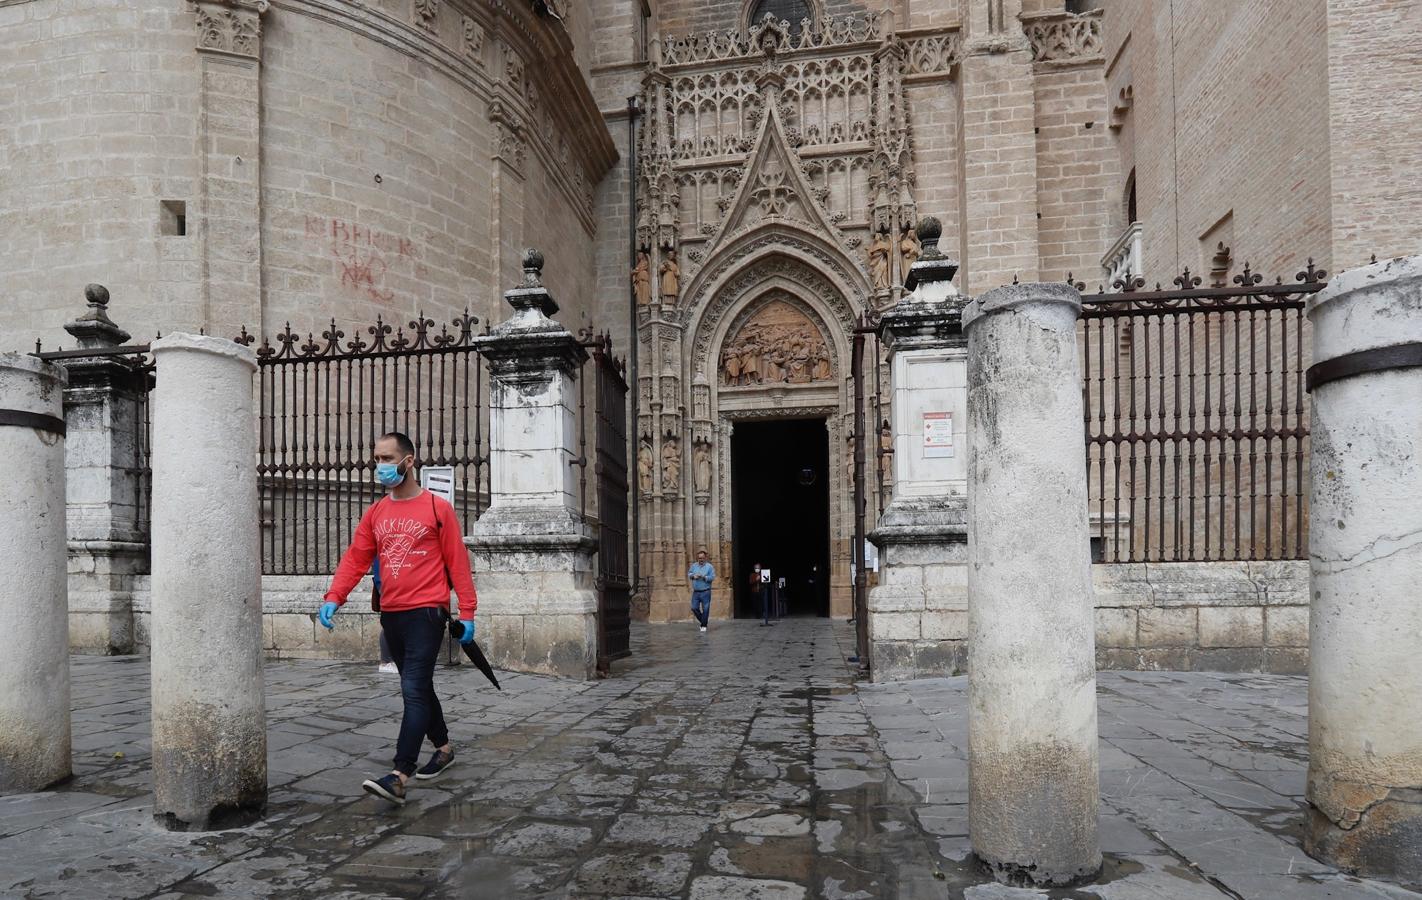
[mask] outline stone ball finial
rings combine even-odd
[[[925,243],[931,241],[935,243],[941,238],[942,228],[940,220],[934,216],[929,215],[921,218],[917,228],[917,233],[920,240]]]
[[[922,218],[919,223],[916,230],[921,246],[921,258],[936,259],[940,257],[940,253],[938,249],[938,244],[942,234],[942,226],[940,220],[936,217],[929,215]]]
[[[95,309],[105,309],[109,301],[110,297],[109,291],[105,286],[96,283],[92,283],[85,286],[84,291],[84,295],[89,306]]]
[[[541,275],[544,264],[544,255],[535,248],[524,248],[522,256],[522,266],[524,274],[524,286],[541,286]]]

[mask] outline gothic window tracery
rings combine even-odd
[[[792,39],[798,39],[807,21],[812,27],[814,22],[814,14],[810,3],[805,0],[754,0],[747,20],[748,25],[761,22],[767,15],[772,16],[775,21],[785,21],[789,23],[789,29]]]

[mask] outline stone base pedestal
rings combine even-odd
[[[509,670],[582,679],[595,678],[597,647],[597,597],[594,562],[597,545],[588,527],[565,509],[546,510],[507,507],[490,509],[475,525],[466,542],[474,556],[474,569],[479,598],[477,639],[493,666]]]
[[[869,628],[872,681],[884,682],[962,674],[966,670],[968,621],[967,593],[966,506],[961,498],[891,504],[870,538],[881,550],[880,582],[868,592]]]
[[[84,654],[119,655],[137,652],[133,597],[138,576],[148,574],[149,552],[147,543],[119,541],[70,540],[69,545],[69,643],[71,652]]]

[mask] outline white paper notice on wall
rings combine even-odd
[[[421,485],[432,493],[443,498],[453,506],[455,501],[455,468],[450,466],[425,466],[420,471]]]
[[[923,458],[945,458],[954,456],[952,412],[943,411],[923,412]]]

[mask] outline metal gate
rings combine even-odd
[[[1106,562],[1143,562],[1306,559],[1309,427],[1303,377],[1309,361],[1305,300],[1325,286],[1326,274],[1310,261],[1293,283],[1268,282],[1248,266],[1227,285],[1220,278],[1209,288],[1187,270],[1174,280],[1175,289],[1144,290],[1143,278],[1117,283],[1118,292],[1084,295],[1079,334],[1081,355],[1093,558]]]
[[[598,671],[608,675],[611,661],[630,655],[631,582],[629,566],[628,492],[627,389],[623,363],[612,355],[610,338],[604,334],[593,343],[592,352],[597,430],[595,469],[599,552],[596,574],[598,597]]]
[[[288,326],[273,343],[264,339],[257,347],[258,466],[262,523],[263,574],[273,575],[327,575],[335,571],[362,512],[385,492],[374,480],[371,450],[378,435],[397,430],[411,437],[422,465],[453,466],[458,487],[454,505],[465,535],[489,504],[485,367],[475,347],[477,318],[465,313],[441,328],[422,314],[403,328],[380,320],[349,338],[333,320],[319,341],[310,333],[304,340]],[[236,342],[250,346],[257,340],[243,329]]]

